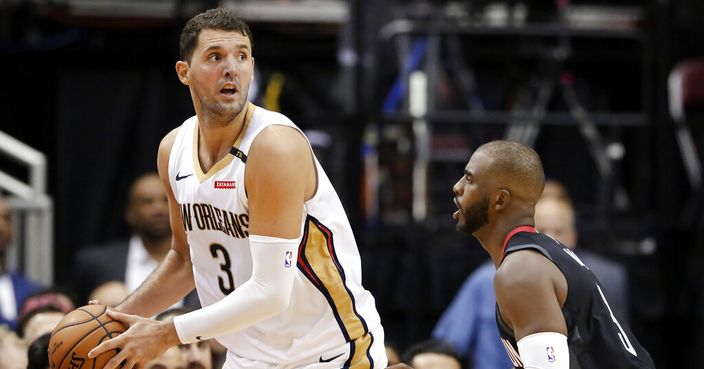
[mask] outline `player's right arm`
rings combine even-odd
[[[192,266],[185,232],[181,218],[179,207],[174,195],[169,179],[168,163],[170,154],[178,129],[178,127],[166,135],[162,140],[159,147],[157,161],[159,174],[164,184],[168,196],[170,222],[172,231],[172,244],[170,250],[164,259],[150,276],[144,281],[142,285],[117,307],[119,311],[130,314],[145,316],[151,316],[169,307],[182,298],[193,289],[195,285],[192,270]]]
[[[538,252],[531,250],[523,250],[508,254],[498,269],[494,282],[497,303],[501,317],[513,330],[521,360],[525,369],[568,369],[570,360],[567,342],[567,327],[562,311],[567,293],[567,283],[561,271],[548,259]]]

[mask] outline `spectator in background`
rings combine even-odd
[[[51,333],[46,333],[36,338],[36,339],[31,342],[29,346],[27,355],[28,361],[27,369],[49,369],[49,365],[48,352],[49,344]]]
[[[185,362],[186,369],[213,369],[213,362],[218,362],[219,369],[224,361],[225,349],[218,352],[213,351],[211,345],[218,342],[211,340],[203,340],[186,344],[181,344],[178,346]],[[192,311],[191,309],[183,308],[174,308],[165,311],[157,315],[156,319],[160,321],[169,320],[176,316]]]
[[[451,345],[445,342],[433,339],[421,342],[414,345],[404,352],[403,358],[404,362],[408,363],[413,369],[462,369],[461,359]],[[502,369],[504,368],[495,368]]]
[[[39,290],[40,286],[19,273],[7,270],[6,263],[6,257],[13,235],[13,226],[11,213],[5,198],[0,195],[0,325],[5,324],[14,329],[21,304],[27,296]]]
[[[162,354],[156,358],[146,363],[145,368],[148,369],[186,369],[186,363],[182,354],[178,347],[171,347]]]
[[[156,173],[151,172],[140,176],[134,180],[129,190],[125,219],[132,234],[130,241],[120,240],[82,250],[78,253],[75,265],[75,284],[83,301],[88,301],[88,296],[98,287],[110,281],[122,281],[130,292],[134,291],[150,274],[165,257],[171,246],[171,230],[169,220],[167,196],[163,183]],[[199,306],[196,295],[192,293],[184,300],[185,304]]]
[[[567,202],[572,203],[571,198],[565,186],[562,182],[555,180],[546,180],[543,191],[542,190],[541,198],[552,197],[567,201]]]
[[[442,315],[432,333],[434,338],[446,341],[452,345],[470,368],[483,369],[508,368],[512,365],[501,342],[496,325],[495,310],[496,303],[493,285],[493,281],[496,269],[491,261],[487,261],[477,268],[466,280],[447,309]],[[557,181],[551,180],[546,182],[540,199],[536,205],[534,220],[538,230],[555,238],[574,250],[576,248],[578,235],[575,224],[575,216],[570,197],[564,185]],[[613,309],[619,313],[628,322],[628,295],[626,269],[616,263],[582,249],[577,249],[576,253],[588,265],[603,284]]]
[[[76,308],[70,297],[64,293],[56,289],[51,288],[39,292],[27,297],[21,308],[16,331],[19,336],[24,340],[29,343],[33,341],[38,337],[46,333],[51,332],[64,316]]]
[[[129,294],[127,287],[122,281],[110,281],[102,284],[95,288],[91,293],[88,298],[89,301],[98,301],[102,304],[107,306],[114,307],[123,301]]]
[[[512,365],[501,342],[496,324],[495,315],[496,303],[493,285],[493,281],[496,269],[492,261],[487,261],[470,274],[449,306],[442,315],[434,329],[432,335],[435,339],[443,340],[452,345],[468,367],[474,369],[496,369],[511,368]]]
[[[6,326],[0,325],[0,369],[26,369],[28,364],[27,353],[27,344],[22,340],[13,332],[9,330]]]
[[[31,342],[41,335],[51,332],[56,326],[67,314],[51,306],[45,306],[34,310],[27,314],[19,323],[17,331],[18,335],[27,342]]]

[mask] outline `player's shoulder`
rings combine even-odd
[[[272,111],[253,104],[250,105],[254,108],[252,119],[256,120],[260,120],[268,124],[279,125],[289,125],[296,126],[291,119],[285,115],[279,112]]]
[[[159,155],[167,157],[171,150],[178,134],[181,128],[182,127],[176,127],[165,135],[162,139],[159,145]]]
[[[159,146],[159,151],[165,150],[166,151],[170,151],[180,132],[186,127],[194,128],[197,123],[197,117],[195,115],[185,120],[181,125],[168,132],[162,139]]]
[[[290,125],[271,124],[263,128],[253,141],[250,151],[254,155],[265,155],[273,157],[277,157],[281,156],[284,158],[291,155],[296,155],[309,150],[307,140],[301,131],[294,126]]]
[[[269,168],[275,168],[280,165],[289,166],[293,165],[299,167],[305,160],[309,160],[310,154],[310,147],[306,138],[303,133],[289,118],[282,114],[264,109],[257,106],[253,116],[253,122],[254,126],[265,126],[257,131],[249,150],[248,157],[248,168],[257,167],[263,165]]]
[[[526,288],[528,286],[533,286],[536,282],[549,278],[545,272],[547,268],[551,268],[552,263],[539,250],[531,248],[525,248],[507,254],[502,262],[497,269],[494,282],[495,288],[500,289]]]

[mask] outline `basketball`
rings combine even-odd
[[[73,369],[82,368],[101,369],[113,357],[117,354],[118,350],[111,350],[91,359],[87,356],[90,351],[104,341],[114,337],[125,331],[127,327],[122,323],[113,319],[106,314],[107,307],[102,305],[87,305],[78,308],[66,315],[52,331],[48,349],[50,369]]]

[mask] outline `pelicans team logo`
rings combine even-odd
[[[556,359],[555,356],[554,348],[552,346],[548,346],[546,349],[548,362],[555,362]]]
[[[286,251],[285,256],[284,265],[286,268],[290,268],[292,266],[293,252],[291,251]]]

